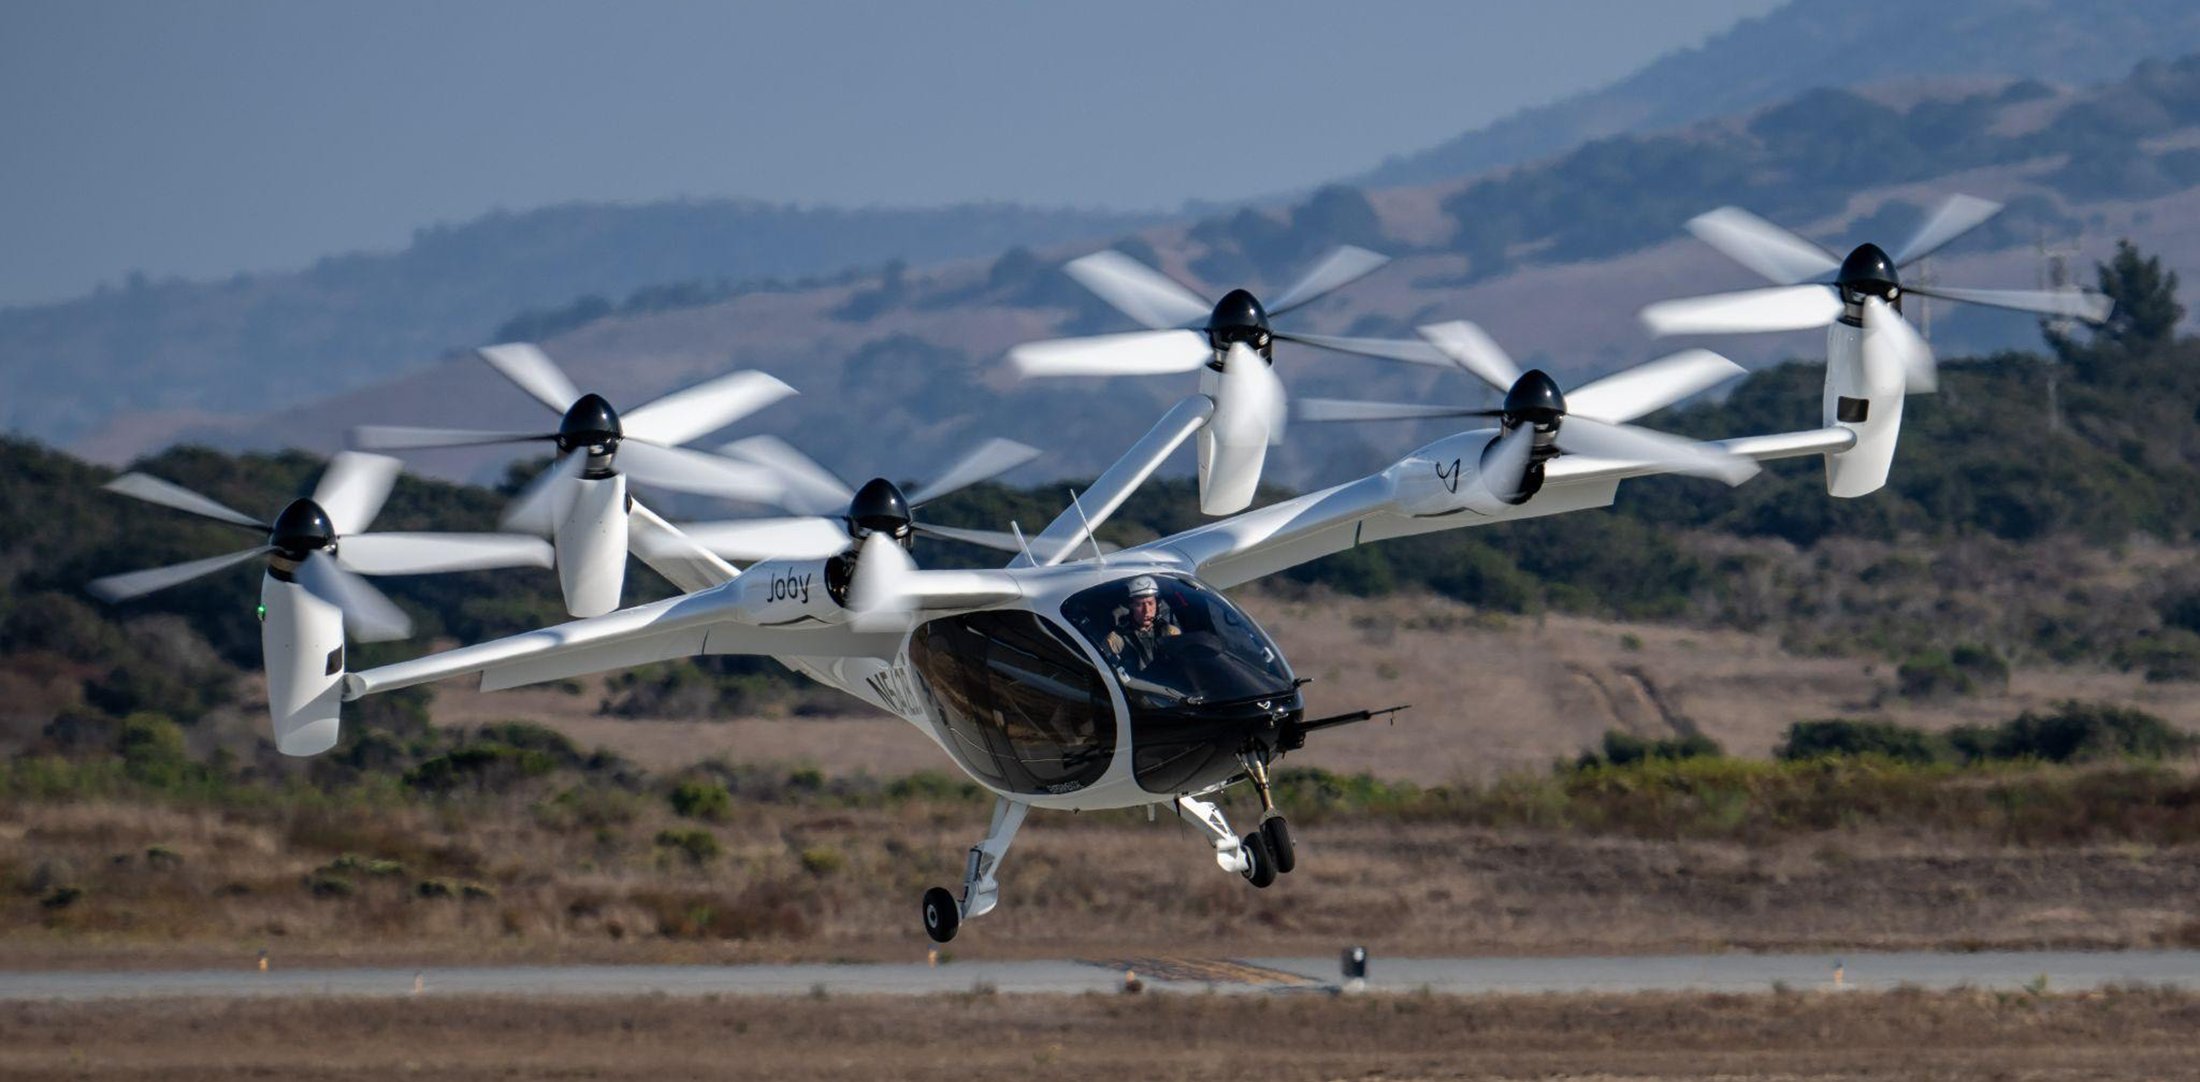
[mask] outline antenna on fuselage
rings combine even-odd
[[[1037,562],[1029,547],[1028,541],[1015,520],[1011,520],[1011,530],[1021,550],[1026,563],[1032,566],[1037,566]]]
[[[1089,519],[1082,508],[1077,491],[1072,489],[1069,494],[1072,505],[1079,517],[1084,535],[1094,550],[1096,565],[1105,567],[1104,553],[1097,540],[1096,534]]]

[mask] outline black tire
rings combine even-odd
[[[958,931],[960,920],[959,904],[952,893],[945,888],[935,887],[928,890],[923,897],[923,919],[926,933],[934,942],[943,943],[951,941]]]
[[[1277,875],[1276,857],[1261,832],[1257,831],[1246,835],[1241,841],[1241,846],[1250,862],[1244,873],[1245,878],[1256,888],[1265,888],[1273,884]]]
[[[1295,869],[1295,854],[1293,842],[1286,820],[1278,814],[1264,820],[1260,826],[1260,831],[1274,857],[1277,874],[1289,874]]]

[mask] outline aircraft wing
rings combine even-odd
[[[1520,505],[1446,499],[1430,480],[1449,478],[1454,496],[1467,488],[1460,481],[1460,462],[1478,452],[1490,433],[1467,433],[1430,445],[1378,474],[1235,515],[1123,551],[1109,561],[1127,563],[1142,560],[1193,572],[1206,582],[1227,588],[1370,541],[1482,525],[1609,506],[1621,480],[1667,472],[1656,465],[1565,454],[1547,463],[1542,489]],[[1714,445],[1758,461],[1839,451],[1855,444],[1851,430],[1837,428],[1719,441]]]
[[[343,699],[479,672],[484,690],[497,690],[589,673],[702,654],[736,654],[817,657],[892,657],[899,648],[902,632],[864,632],[841,625],[761,626],[734,619],[741,603],[740,587],[732,583],[698,592],[345,675]]]

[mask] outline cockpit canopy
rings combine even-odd
[[[1247,615],[1216,591],[1183,577],[1161,573],[1108,583],[1074,594],[1062,605],[1065,620],[1095,646],[1123,687],[1133,709],[1221,704],[1288,694],[1294,680],[1279,650]],[[1152,624],[1141,626],[1133,614],[1132,583],[1143,580],[1158,588]]]

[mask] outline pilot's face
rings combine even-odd
[[[1133,627],[1139,630],[1149,630],[1156,620],[1158,611],[1158,598],[1150,595],[1130,599],[1128,610],[1129,619]]]

